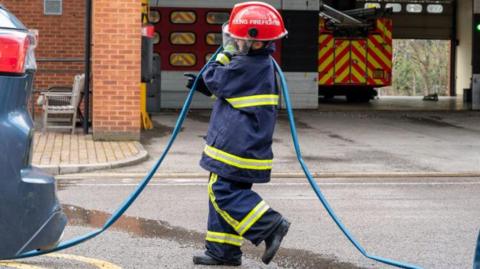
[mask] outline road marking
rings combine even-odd
[[[52,253],[54,254],[50,254],[46,255],[46,256],[50,257],[77,261],[89,264],[101,269],[120,269],[122,268],[118,266],[109,262],[102,260],[75,255],[70,254],[66,254]]]
[[[380,177],[391,178],[423,178],[428,177],[437,178],[441,177],[446,178],[450,177],[451,178],[480,177],[480,171],[473,171],[469,172],[344,172],[340,173],[322,172],[310,172],[316,178],[376,178]],[[93,173],[83,173],[60,175],[55,176],[58,179],[81,179],[98,178],[96,179],[105,178],[123,178],[127,177],[134,178],[143,178],[148,172],[137,172],[127,172],[119,173],[115,172]],[[191,173],[175,173],[163,172],[154,175],[154,178],[167,179],[201,179],[208,178],[208,173],[193,172]],[[272,172],[272,178],[303,178],[306,176],[301,172],[293,172],[289,173],[285,172]]]
[[[47,269],[43,267],[42,267],[25,264],[21,263],[13,262],[0,262],[0,266],[4,266],[10,268],[27,269]]]
[[[61,259],[77,261],[83,263],[88,264],[100,269],[123,269],[116,265],[106,261],[92,258],[69,254],[64,254],[55,253],[51,254],[44,255],[48,257]],[[47,268],[16,262],[12,262],[6,261],[8,262],[0,262],[0,266],[11,268],[24,269],[47,269]]]
[[[412,186],[419,185],[433,186],[450,185],[480,185],[480,182],[362,182],[338,182],[336,183],[318,183],[319,186],[382,186],[386,185],[391,186],[401,186],[408,185]],[[124,187],[137,186],[139,183],[61,183],[60,186],[77,186],[92,187],[90,186],[99,187]],[[149,186],[207,186],[207,183],[150,183]],[[270,183],[265,186],[306,186],[310,183],[290,183],[286,182],[284,183]]]

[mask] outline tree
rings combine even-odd
[[[449,79],[449,42],[440,40],[394,40],[393,65],[393,81],[392,86],[382,89],[382,95],[392,95],[409,96],[426,95],[434,93],[441,95],[448,95]]]

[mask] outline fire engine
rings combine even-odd
[[[276,42],[276,51],[273,56],[281,66],[286,75],[288,81],[294,108],[317,108],[319,95],[329,99],[336,95],[346,95],[349,100],[367,101],[375,95],[375,88],[391,85],[392,55],[392,23],[384,11],[377,9],[357,9],[341,12],[321,3],[321,1],[275,0],[266,0],[281,12],[289,33],[287,38]],[[155,26],[154,46],[155,64],[160,66],[161,72],[157,86],[149,86],[148,95],[149,103],[162,104],[156,108],[179,108],[186,94],[184,72],[199,71],[222,42],[221,27],[229,18],[229,13],[236,1],[175,1],[165,0],[163,1],[150,1],[149,22]],[[192,104],[193,108],[211,108],[211,99],[195,96]]]
[[[346,95],[350,101],[367,101],[377,95],[376,88],[392,85],[392,20],[388,17],[389,9],[383,10],[375,8],[358,9],[342,12],[322,4],[320,13],[319,32],[318,78],[319,94],[328,99],[336,95]]]

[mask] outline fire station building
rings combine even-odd
[[[29,28],[39,30],[39,44],[36,51],[38,67],[34,89],[39,90],[58,85],[71,85],[74,76],[85,72],[86,38],[86,28],[91,30],[91,42],[90,106],[91,131],[95,140],[139,140],[141,130],[141,90],[142,4],[144,8],[147,0],[0,0],[1,4],[13,12]],[[450,42],[450,79],[449,96],[463,95],[464,89],[475,88],[475,74],[480,74],[480,62],[477,55],[480,50],[480,0],[439,0],[435,1],[383,0],[347,0],[343,1],[293,0],[265,0],[282,12],[289,34],[288,38],[278,44],[276,58],[280,63],[288,79],[294,108],[317,108],[321,70],[319,62],[319,11],[322,2],[340,10],[371,6],[393,9],[393,39],[436,39]],[[149,93],[155,113],[160,108],[179,108],[187,92],[184,86],[183,72],[198,71],[221,43],[220,25],[228,18],[228,12],[237,1],[231,0],[219,1],[215,0],[195,1],[150,0],[151,23],[155,25],[154,51],[161,64],[158,81],[162,94],[161,100]],[[212,102],[209,98],[195,97],[192,108],[209,108]],[[91,26],[86,18],[91,3]],[[478,86],[480,89],[480,75],[478,75]]]
[[[141,31],[141,0],[118,1],[102,0],[94,0],[92,4],[92,26],[91,36],[92,40],[91,69],[91,120],[94,139],[103,140],[138,140],[140,136],[140,94],[139,87],[140,83]],[[39,30],[39,44],[36,51],[38,69],[34,89],[44,89],[57,85],[72,85],[74,75],[84,73],[85,37],[85,1],[69,0],[2,0],[0,3],[10,10],[29,28]]]

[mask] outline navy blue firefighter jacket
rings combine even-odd
[[[278,95],[275,80],[274,66],[270,55],[274,50],[273,46],[255,51],[246,55],[234,56],[229,64],[224,66],[216,62],[210,63],[203,75],[204,84],[218,98],[214,104],[211,116],[210,123],[206,139],[206,144],[200,164],[205,169],[230,180],[248,183],[262,183],[270,180],[273,157],[272,148],[272,139],[277,115]]]

